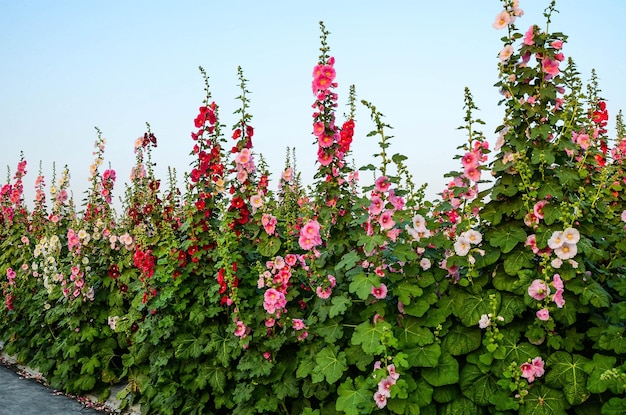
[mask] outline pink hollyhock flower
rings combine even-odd
[[[579,231],[574,228],[568,228],[563,231],[563,232],[562,236],[565,243],[573,244],[577,244],[580,239],[580,235]]]
[[[538,301],[545,299],[550,293],[550,289],[546,283],[542,280],[536,279],[531,284],[528,289],[528,294],[533,298]]]
[[[387,402],[387,397],[379,392],[377,391],[374,395],[374,399],[376,403],[376,405],[380,408],[378,409],[382,409],[386,406]]]
[[[309,250],[316,246],[320,245],[322,242],[320,235],[320,224],[315,220],[311,219],[301,228],[300,233],[299,243],[302,249]]]
[[[296,264],[297,260],[297,256],[293,254],[288,254],[286,255],[285,256],[285,260],[286,264],[292,267]]]
[[[384,206],[384,202],[383,201],[379,196],[375,195],[372,195],[370,199],[370,205],[368,209],[370,215],[377,215],[381,213]]]
[[[511,17],[507,11],[506,10],[502,10],[496,17],[494,22],[492,25],[493,28],[499,30],[504,28],[511,23]]]
[[[387,294],[387,288],[385,284],[381,283],[379,287],[372,287],[372,288],[371,292],[374,297],[378,299],[382,299],[386,298]]]
[[[543,308],[539,310],[536,313],[537,318],[542,321],[546,321],[549,320],[549,311],[547,308]]]
[[[577,252],[577,247],[575,244],[571,244],[567,243],[564,242],[561,246],[555,249],[554,250],[554,251],[558,258],[565,260],[570,259],[576,256]]]
[[[555,249],[559,248],[563,245],[564,241],[563,236],[563,232],[559,231],[555,231],[551,236],[548,241],[548,245],[551,249]]]
[[[379,381],[378,386],[377,392],[387,397],[387,398],[391,397],[391,388],[396,382],[394,379],[389,376]]]
[[[470,249],[470,241],[464,237],[463,236],[459,236],[454,244],[454,248],[456,255],[460,256],[464,256],[467,255]]]
[[[545,372],[545,367],[544,369],[545,363],[540,356],[538,356],[533,359],[532,360],[531,365],[533,366],[534,372],[535,377],[539,377],[543,376]]]
[[[402,210],[404,207],[405,203],[404,199],[400,196],[396,196],[392,188],[389,192],[389,200],[396,210]]]
[[[333,158],[332,154],[327,153],[322,149],[324,148],[320,148],[320,151],[318,151],[318,162],[323,166],[327,166],[331,164],[333,159]]]
[[[306,329],[306,327],[302,319],[293,319],[292,322],[292,326],[294,330],[299,331],[305,329]]]
[[[556,49],[559,50],[562,48],[563,42],[562,40],[556,40],[550,43],[551,46]]]
[[[472,151],[468,152],[463,156],[461,160],[463,167],[467,169],[467,168],[474,167],[478,166],[478,158],[477,154]]]
[[[327,277],[327,278],[331,285],[331,288],[334,288],[336,285],[336,278],[332,275],[329,274]]]
[[[488,314],[482,314],[480,319],[479,320],[478,324],[480,329],[484,329],[488,327],[489,326],[491,322]]]
[[[318,286],[316,289],[316,293],[319,298],[323,299],[327,299],[331,296],[332,292],[332,289],[329,287],[325,287]]]
[[[423,270],[425,271],[429,269],[430,269],[431,265],[432,265],[430,260],[427,258],[422,258],[420,261],[420,265]]]
[[[391,364],[387,366],[387,369],[390,377],[395,381],[400,378],[400,374],[396,372],[395,365],[393,364]]]
[[[270,288],[265,292],[264,297],[264,301],[263,306],[266,311],[270,314],[274,314],[278,310],[282,310],[286,304],[285,295],[274,288]]]
[[[318,145],[322,148],[327,148],[333,145],[334,143],[334,138],[325,134],[322,135],[318,137]]]
[[[522,377],[527,379],[529,383],[532,383],[535,379],[535,370],[532,364],[527,362],[521,365],[520,368],[522,372],[521,377]]]
[[[471,229],[461,234],[461,236],[468,240],[470,244],[476,245],[481,243],[482,241],[482,235],[478,231]]]
[[[375,180],[375,187],[378,192],[384,193],[388,191],[390,187],[391,183],[386,176],[381,176]]]
[[[378,220],[379,223],[382,229],[386,229],[384,230],[390,229],[395,225],[395,221],[393,219],[393,211],[389,210],[385,210],[380,216]]]
[[[275,232],[275,228],[277,223],[277,219],[273,216],[269,214],[263,214],[261,221],[264,228],[264,229],[268,235],[273,235]]]
[[[552,283],[554,287],[557,291],[559,290],[563,290],[564,288],[564,284],[559,274],[554,274]]]
[[[245,338],[247,336],[248,330],[248,329],[242,321],[237,321],[236,323],[236,327],[234,331],[234,335],[241,338]]]
[[[325,131],[325,127],[324,123],[320,122],[316,122],[313,126],[313,134],[318,137],[322,136],[323,135]]]
[[[534,39],[533,41],[534,35],[534,30],[535,26],[533,25],[531,25],[527,31],[524,36],[523,41],[524,44],[529,46],[534,45]]]
[[[539,219],[543,219],[544,217],[543,209],[544,207],[548,202],[544,200],[541,200],[536,203],[533,208],[533,212],[535,216]]]
[[[470,180],[476,182],[480,180],[481,176],[481,172],[478,168],[474,167],[470,167],[465,169],[464,170],[464,177],[465,177]]]
[[[565,301],[563,297],[564,290],[562,289],[557,289],[555,293],[552,298],[553,302],[554,301],[558,308],[563,308]]]
[[[624,210],[621,215],[621,220],[624,222],[626,222],[626,210]]]
[[[499,58],[503,63],[509,60],[512,55],[514,51],[513,46],[509,44],[510,45],[507,45],[501,50],[499,54]]]
[[[548,75],[553,76],[555,76],[559,74],[559,66],[560,62],[556,59],[554,60],[547,57],[545,57],[542,61],[542,68],[544,72]]]
[[[10,285],[12,285],[14,284],[14,280],[16,277],[16,273],[12,268],[8,268],[6,272],[7,277]]]

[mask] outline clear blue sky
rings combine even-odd
[[[166,179],[167,166],[176,167],[182,182],[182,172],[188,170],[194,117],[204,96],[202,79],[197,66],[204,66],[210,77],[213,98],[221,106],[221,121],[229,127],[236,121],[237,66],[242,66],[250,87],[256,152],[263,153],[275,178],[284,165],[286,146],[297,147],[298,166],[306,183],[311,181],[315,166],[315,149],[311,132],[311,71],[319,54],[319,20],[323,20],[331,33],[329,41],[336,63],[341,106],[346,103],[348,86],[355,83],[358,97],[373,102],[394,128],[392,151],[406,154],[417,184],[430,183],[428,194],[434,197],[446,183],[443,174],[458,167],[453,157],[465,136],[455,128],[462,124],[463,87],[470,87],[485,124],[483,130],[492,145],[496,141],[493,132],[503,117],[495,87],[501,33],[490,26],[503,5],[497,0],[391,1],[349,0],[329,3],[289,1],[67,1],[22,0],[0,3],[0,167],[0,185],[6,181],[6,165],[14,172],[21,150],[28,161],[27,200],[32,201],[32,187],[41,161],[49,190],[53,161],[59,172],[66,163],[70,167],[71,185],[77,204],[86,188],[97,125],[107,138],[106,160],[118,173],[115,197],[122,196],[134,159],[133,144],[149,122],[159,141],[154,157],[158,177]],[[611,128],[618,109],[626,109],[626,95],[623,20],[626,13],[626,2],[619,0],[560,0],[551,27],[570,36],[563,52],[575,60],[585,81],[595,67],[609,108]],[[372,127],[366,108],[358,108],[354,157],[358,166],[370,163],[376,140],[364,137]],[[519,0],[525,15],[516,23],[523,31],[534,22],[545,28],[542,12],[549,0]]]

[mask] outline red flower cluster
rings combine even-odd
[[[225,268],[220,268],[217,279],[218,283],[220,287],[219,290],[219,294],[223,294],[219,304],[224,304],[228,305],[232,304],[232,300],[228,296],[227,292],[229,288],[228,282],[226,281],[225,274]],[[235,274],[232,281],[232,288],[238,288],[238,279]],[[237,266],[236,262],[232,264],[232,268],[233,272],[237,272]]]
[[[340,147],[340,151],[343,153],[347,153],[350,149],[350,145],[351,145],[354,133],[354,126],[355,126],[354,122],[351,118],[350,120],[345,121],[341,129],[340,134],[340,139],[339,143]]]
[[[199,108],[199,115],[195,118],[194,123],[197,128],[202,128],[207,121],[212,127],[217,121],[215,113],[215,108],[216,106],[214,102],[209,106],[203,106]]]
[[[149,278],[154,275],[155,265],[155,258],[153,254],[151,249],[143,251],[137,247],[133,257],[134,264],[142,273],[142,277],[139,278],[143,281],[143,276]]]

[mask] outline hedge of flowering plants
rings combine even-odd
[[[609,114],[594,73],[584,85],[573,60],[565,56],[566,36],[535,25],[521,31],[516,27],[523,14],[516,0],[505,0],[493,26],[502,32],[503,46],[497,57],[503,117],[494,145],[487,144],[470,90],[465,90],[463,126],[466,140],[457,150],[458,171],[452,171],[439,200],[429,201],[408,171],[403,154],[390,154],[391,136],[383,115],[371,102],[357,103],[355,89],[350,88],[345,119],[338,118],[337,78],[325,28],[321,23],[321,53],[312,73],[313,135],[318,168],[311,188],[305,189],[289,148],[284,171],[273,187],[264,160],[254,152],[255,131],[244,73],[238,71],[241,92],[233,126],[225,125],[204,73],[206,97],[196,116],[189,144],[192,163],[179,190],[174,168],[165,181],[155,177],[151,156],[159,141],[150,129],[133,143],[136,159],[119,214],[110,207],[116,184],[116,171],[103,168],[105,141],[99,130],[90,175],[91,186],[80,211],[68,197],[69,173],[65,168],[48,180],[39,172],[33,209],[28,207],[23,198],[24,157],[0,191],[0,266],[3,303],[0,333],[6,353],[41,371],[53,386],[75,394],[96,391],[102,400],[109,396],[112,385],[125,385],[118,397],[127,405],[139,402],[145,414],[572,414],[620,414],[626,407],[626,229],[626,132],[620,112],[615,119],[616,137],[608,137]],[[356,170],[350,156],[357,129],[357,107],[371,117],[371,137],[380,143],[371,163]],[[552,1],[544,12],[548,25],[556,7]]]

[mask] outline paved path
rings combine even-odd
[[[102,412],[86,408],[80,403],[65,396],[55,395],[53,391],[40,384],[33,380],[23,378],[13,371],[0,364],[0,415],[70,415],[74,414],[93,415],[102,415]]]

